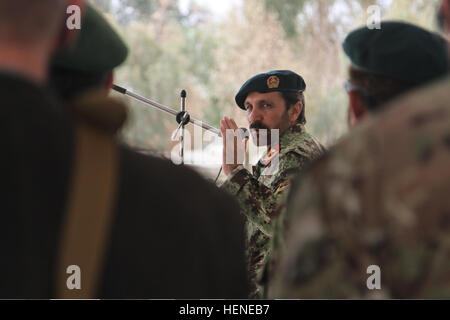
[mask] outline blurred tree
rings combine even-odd
[[[309,17],[314,17],[314,20],[323,18],[328,19],[329,17],[323,9],[325,7],[329,8],[346,6],[351,8],[359,5],[360,9],[366,10],[370,5],[377,5],[384,7],[383,1],[378,0],[327,0],[321,2],[317,0],[264,0],[266,8],[269,12],[275,12],[282,25],[286,35],[290,39],[298,35],[300,31],[299,28],[300,20],[305,19],[305,8],[310,9],[319,9]],[[315,7],[315,3],[319,3],[319,5]],[[325,15],[317,15],[317,13],[323,14]]]
[[[110,13],[112,10],[112,4],[111,0],[89,0],[90,4],[91,3],[97,8],[101,11],[106,13]]]
[[[129,18],[134,20],[135,19],[149,19],[156,10],[162,5],[167,5],[167,1],[160,1],[138,0],[120,0],[119,3],[120,3],[121,11],[124,11],[123,8],[128,9],[132,9],[128,11],[130,11]]]
[[[188,93],[188,109],[192,116],[201,119],[206,106],[209,102],[205,93],[209,85],[211,72],[214,68],[215,60],[214,51],[217,45],[210,27],[202,27],[201,22],[196,20],[197,28],[193,28],[188,24],[167,13],[171,1],[162,1],[149,20],[138,19],[119,28],[126,39],[130,48],[130,56],[126,63],[117,73],[116,82],[139,94],[175,109],[179,109],[180,91],[185,88]],[[123,139],[134,146],[159,151],[169,151],[175,143],[170,141],[171,133],[177,126],[174,117],[130,99],[131,109],[128,125],[123,133]],[[196,6],[189,11],[189,15],[196,15]]]
[[[287,37],[291,38],[297,35],[298,29],[298,18],[299,14],[303,11],[305,5],[309,0],[265,0],[265,5],[268,11],[275,11],[282,25]]]
[[[394,0],[391,5],[385,16],[386,19],[397,19],[407,21],[411,23],[414,23],[431,30],[437,31],[438,29],[435,18],[436,14],[438,10],[440,1],[438,0]]]
[[[126,25],[137,20],[145,21],[156,20],[159,24],[163,23],[160,21],[167,19],[168,17],[177,19],[181,19],[181,14],[179,11],[179,7],[178,0],[120,0],[116,1],[106,0],[89,0],[98,8],[104,12],[113,12],[117,18],[118,22],[123,25]]]

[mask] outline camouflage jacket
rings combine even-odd
[[[328,154],[293,182],[287,204],[287,210],[282,213],[274,227],[276,231],[272,243],[274,250],[270,273],[269,298],[450,298],[450,78],[389,104],[383,113],[370,119],[355,129],[349,137],[344,139]]]
[[[237,198],[243,213],[247,219],[247,255],[249,266],[249,275],[252,287],[250,298],[257,298],[263,296],[257,284],[257,280],[261,275],[262,268],[269,253],[269,240],[272,235],[272,222],[277,215],[277,211],[282,195],[289,187],[291,177],[307,163],[321,155],[325,149],[311,136],[307,133],[303,125],[297,124],[280,136],[280,146],[275,146],[264,155],[255,167],[252,174],[241,165],[232,172],[222,187]]]

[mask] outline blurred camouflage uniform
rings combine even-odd
[[[275,257],[282,257],[273,273],[274,279],[270,284],[269,297],[277,298],[450,298],[450,80],[449,78],[387,107],[387,111],[376,118],[372,118],[355,130],[351,137],[344,140],[329,154],[313,165],[310,171],[294,182],[289,197],[288,208],[277,221],[274,243]],[[381,267],[381,290],[370,291],[365,284],[369,276],[367,269],[371,264]]]
[[[312,160],[317,158],[323,153],[324,149],[312,136],[307,133],[303,125],[298,123],[286,131],[280,138],[280,145],[272,147],[261,159],[253,169],[253,175],[242,166],[237,167],[230,175],[222,187],[237,198],[243,213],[247,218],[247,255],[249,266],[249,277],[251,281],[251,291],[250,298],[261,298],[263,293],[257,283],[261,276],[262,270],[269,253],[269,241],[273,234],[272,229],[272,221],[277,217],[278,207],[284,193],[288,190],[291,177]],[[278,168],[276,164],[274,159],[278,159]]]

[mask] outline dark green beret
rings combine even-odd
[[[273,92],[303,92],[306,88],[305,82],[301,76],[289,70],[275,70],[267,73],[259,74],[246,81],[237,94],[235,98],[236,103],[240,108],[245,110],[244,104],[245,100],[249,93],[254,92],[264,93]]]
[[[365,26],[352,32],[347,36],[343,44],[343,48],[355,68],[360,70],[379,75],[386,76],[402,81],[417,83],[429,81],[445,75],[448,71],[447,41],[439,35],[413,25],[407,23],[391,21],[381,22],[381,29],[370,29]]]
[[[51,62],[51,66],[88,73],[94,73],[109,72],[123,63],[126,59],[128,55],[128,49],[125,43],[103,16],[92,7],[91,5],[87,4],[81,21],[81,29],[74,45],[62,51],[53,57]]]

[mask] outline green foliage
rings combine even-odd
[[[413,1],[407,0],[396,0],[392,2],[389,12],[387,12],[386,17],[388,19],[393,18],[402,20],[410,22],[435,31],[438,29],[434,19],[438,10],[439,6],[440,0],[417,0]]]
[[[100,10],[100,11],[109,13],[112,9],[112,4],[110,0],[90,0],[90,1],[94,6]]]
[[[149,21],[158,10],[162,9],[166,15],[169,15],[177,19],[181,19],[181,15],[179,11],[178,0],[168,0],[164,1],[148,0],[119,0],[115,2],[108,0],[90,0],[95,6],[104,12],[111,12],[115,14],[119,23],[125,25],[137,20],[145,21]]]
[[[265,4],[268,11],[272,11],[276,12],[286,34],[289,39],[297,35],[297,27],[298,21],[297,17],[302,11],[305,4],[310,0],[265,0]]]
[[[216,63],[214,53],[217,48],[218,44],[211,34],[203,32],[203,30],[195,29],[187,29],[184,30],[184,35],[185,39],[181,48],[182,54],[190,58],[186,60],[186,69],[189,74],[195,75],[200,85],[208,86],[210,82],[211,72],[214,68]]]
[[[328,145],[334,145],[340,137],[347,132],[347,112],[348,100],[345,92],[342,88],[342,86],[336,86],[338,87],[331,88],[327,94],[319,101],[319,105],[314,106],[314,112],[311,117],[307,110],[308,121],[307,128]]]

